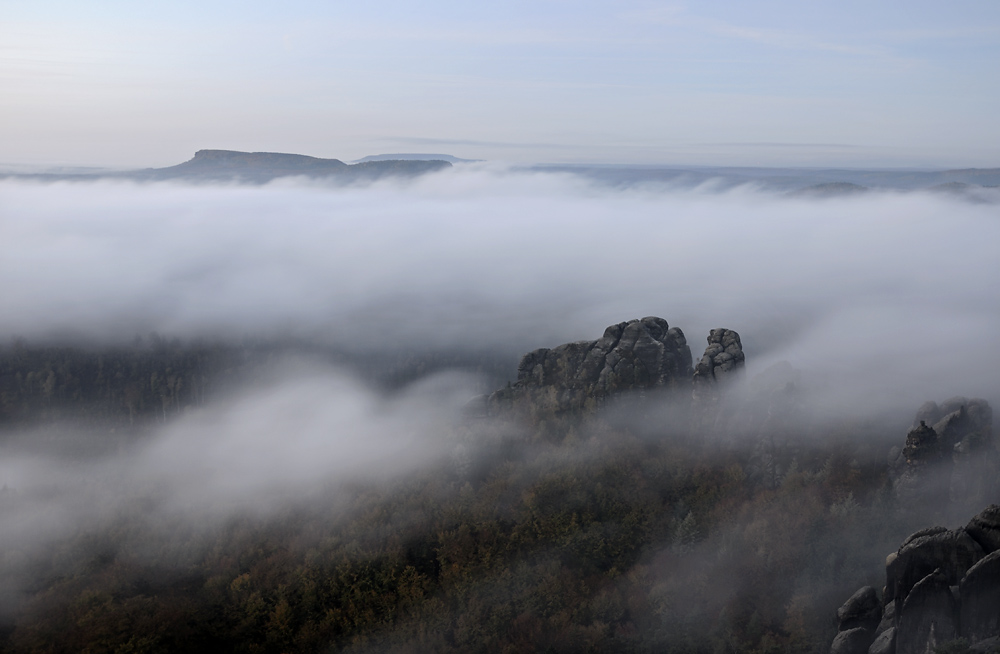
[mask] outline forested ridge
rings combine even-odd
[[[495,425],[473,418],[452,427],[461,451],[431,466],[389,481],[332,483],[278,514],[243,510],[213,522],[160,511],[156,494],[137,496],[67,535],[3,552],[2,575],[21,584],[18,596],[4,598],[0,647],[4,652],[315,652],[322,651],[469,652],[826,652],[837,627],[834,613],[844,596],[861,584],[878,582],[885,552],[924,522],[895,510],[883,453],[866,446],[880,426],[848,424],[800,444],[793,465],[776,484],[764,484],[751,473],[749,449],[739,444],[705,443],[698,433],[672,427],[642,431],[597,415]],[[2,407],[7,427],[71,414],[103,425],[161,421],[279,354],[264,348],[183,344],[156,339],[119,351],[13,346],[3,352]],[[389,386],[448,363],[404,358],[376,375]],[[7,487],[0,495],[0,511],[14,512],[29,497]],[[488,370],[490,360],[468,363]]]
[[[294,341],[250,340],[237,344],[223,341],[183,342],[153,334],[146,337],[137,336],[130,347],[33,346],[20,339],[0,348],[0,430],[62,420],[103,428],[133,427],[162,422],[185,411],[204,405],[206,401],[265,372],[291,357],[347,368],[374,384],[391,390],[437,370],[457,368],[471,371],[494,380],[503,375],[509,362],[502,355],[474,352],[418,352],[408,351],[356,354],[331,347]]]

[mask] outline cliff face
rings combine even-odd
[[[597,409],[610,397],[627,392],[638,393],[661,391],[679,392],[682,397],[691,397],[692,382],[699,391],[694,395],[703,400],[693,410],[714,415],[721,389],[727,381],[741,377],[745,358],[739,336],[735,331],[724,329],[711,330],[708,346],[696,372],[693,368],[691,350],[682,331],[658,317],[646,317],[609,326],[600,339],[565,344],[552,348],[542,348],[528,353],[520,360],[516,382],[486,397],[486,413],[494,415],[510,412],[524,414],[537,419]]]
[[[989,651],[1000,643],[1000,506],[992,505],[974,517],[965,527],[952,530],[941,527],[933,527],[912,534],[886,560],[886,579],[882,602],[876,603],[877,594],[874,588],[864,587],[847,600],[837,613],[841,630],[831,646],[831,654],[924,654],[961,637],[971,645],[971,651]]]
[[[558,415],[573,411],[595,408],[605,399],[620,392],[660,388],[679,389],[690,383],[692,372],[691,353],[682,330],[670,327],[662,318],[648,317],[609,326],[600,339],[566,344],[553,348],[541,348],[525,354],[519,363],[516,383],[491,395],[488,400],[489,413],[498,413],[509,408],[526,410],[534,415],[545,414]]]
[[[990,651],[1000,643],[1000,507],[992,505],[974,517],[965,527],[951,530],[938,526],[912,533],[886,560],[886,579],[877,626],[853,624],[841,620],[840,631],[831,648],[831,654],[925,654],[960,638],[971,644],[971,651]],[[992,409],[985,400],[956,397],[939,404],[927,401],[917,412],[902,448],[894,447],[888,459],[894,491],[900,510],[932,514],[960,509],[991,495],[996,483],[997,461],[992,435]],[[839,609],[838,616],[859,612],[859,594],[869,597],[875,589],[861,589]]]
[[[889,462],[893,478],[894,491],[903,506],[923,507],[932,506],[940,507],[950,503],[962,506],[980,506],[995,486],[998,466],[992,431],[992,407],[983,399],[956,397],[939,404],[929,401],[919,408],[902,450],[894,447]]]

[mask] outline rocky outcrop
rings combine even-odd
[[[994,551],[970,568],[960,583],[959,592],[962,599],[960,614],[960,620],[963,635],[969,640],[974,642],[983,640],[1000,634],[1000,551]]]
[[[896,649],[896,631],[894,627],[890,627],[884,631],[880,632],[875,639],[868,650],[868,654],[893,654]]]
[[[894,630],[896,622],[895,618],[897,604],[895,600],[891,600],[887,602],[882,610],[882,617],[876,630],[876,634],[880,636],[885,632],[891,629]]]
[[[973,518],[965,528],[967,533],[987,552],[992,552],[1000,550],[1000,506],[991,505]]]
[[[936,528],[929,533],[919,532],[905,541],[896,554],[888,563],[886,571],[886,601],[896,600],[901,616],[905,609],[905,602],[912,588],[923,579],[936,571],[944,577],[949,585],[957,585],[965,574],[984,554],[982,548],[962,529],[951,530]]]
[[[835,638],[831,646],[831,654],[866,654],[873,640],[873,631],[858,627],[839,632]]]
[[[672,429],[686,429],[704,443],[732,431],[733,424],[746,422],[737,419],[747,407],[743,384],[736,384],[744,377],[745,358],[739,333],[725,328],[712,329],[708,337],[708,345],[695,371],[692,365],[691,352],[683,332],[659,317],[646,317],[609,326],[599,340],[568,343],[552,348],[541,348],[525,354],[518,365],[516,381],[488,395],[475,398],[465,408],[469,418],[503,416],[528,420],[541,428],[536,433],[545,438],[558,437],[575,417],[596,411],[613,397],[626,394],[644,402],[654,394],[671,396]],[[779,406],[791,385],[783,383],[777,400],[769,394],[758,404],[757,413],[770,418],[769,426],[776,427],[775,421],[784,418],[787,411],[768,412],[772,405]]]
[[[708,345],[694,372],[692,397],[696,401],[704,401],[718,398],[721,387],[732,381],[742,378],[745,370],[745,357],[739,335],[736,331],[723,328],[712,329],[708,337]]]
[[[726,402],[728,389],[735,382],[743,379],[745,371],[745,357],[739,335],[736,331],[723,328],[717,328],[710,331],[707,348],[695,369],[692,381],[692,428],[707,437],[717,437],[729,431],[729,424],[737,407],[734,403]]]
[[[924,577],[913,587],[903,602],[897,623],[896,642],[896,654],[923,654],[933,651],[938,645],[954,640],[959,636],[957,602],[951,590],[948,577],[939,570]]]
[[[992,409],[985,400],[955,397],[939,405],[929,401],[918,409],[912,428],[907,435],[905,445],[901,450],[894,449],[890,456],[890,464],[896,497],[906,506],[941,507],[949,503],[973,506],[981,503],[995,489],[998,467],[992,432]]]
[[[557,415],[568,412],[596,408],[606,398],[623,392],[662,389],[687,391],[692,377],[691,354],[683,332],[657,316],[610,325],[600,339],[566,344],[550,349],[544,348],[527,353],[520,361],[515,383],[492,394],[487,401],[489,413],[494,414],[510,408],[525,410],[535,415]]]
[[[831,646],[831,654],[865,654],[868,650],[876,636],[875,630],[880,621],[882,614],[882,606],[874,587],[866,586],[854,593],[837,611],[837,615],[839,626],[839,632]]]
[[[875,589],[869,585],[857,590],[837,611],[837,616],[840,630],[842,631],[859,627],[874,631],[881,621],[882,613],[882,604]]]
[[[972,519],[966,527],[951,530],[938,526],[919,531],[904,540],[899,549],[887,557],[885,591],[881,610],[871,609],[874,590],[866,586],[854,594],[837,612],[841,630],[831,647],[831,652],[849,651],[846,647],[858,645],[866,633],[871,635],[869,654],[925,654],[946,643],[962,638],[969,642],[972,651],[989,651],[1000,640],[1000,506],[992,505]]]

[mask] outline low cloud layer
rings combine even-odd
[[[26,539],[56,537],[96,520],[111,520],[117,512],[141,510],[147,519],[167,519],[171,516],[225,517],[235,511],[266,515],[319,495],[329,497],[341,484],[368,483],[401,476],[453,454],[457,445],[452,427],[466,398],[471,379],[454,373],[431,376],[389,397],[360,384],[342,371],[285,365],[282,373],[153,431],[143,440],[115,449],[114,435],[103,433],[88,456],[80,454],[80,442],[89,434],[57,425],[10,438],[0,446],[0,481],[13,498],[2,497],[3,530],[0,547],[23,547]]]
[[[860,396],[890,388],[930,397],[952,394],[989,395],[1000,383],[1000,355],[989,345],[1000,324],[1000,262],[995,249],[1000,230],[995,204],[974,204],[934,193],[874,194],[842,199],[789,199],[744,188],[725,192],[655,189],[623,191],[595,188],[573,177],[473,168],[426,177],[416,182],[343,189],[288,181],[261,188],[117,184],[0,184],[0,278],[5,292],[0,337],[125,341],[154,330],[171,337],[285,335],[319,339],[357,350],[399,347],[523,350],[597,336],[610,323],[653,313],[684,329],[697,356],[708,328],[723,325],[739,330],[750,355],[751,372],[781,358],[801,367],[863,380]]]
[[[578,178],[471,167],[398,184],[339,189],[291,180],[262,187],[0,182],[0,338],[44,342],[126,343],[150,331],[177,338],[297,337],[363,354],[377,351],[496,350],[511,354],[600,335],[607,324],[655,314],[684,329],[696,358],[711,327],[726,326],[741,332],[751,376],[782,360],[803,371],[807,418],[855,419],[885,411],[910,415],[922,401],[960,394],[998,401],[1000,354],[991,341],[1000,330],[1000,276],[998,204],[975,204],[939,194],[871,194],[839,199],[788,198],[741,187],[735,190],[647,188],[623,191],[591,186]],[[0,614],[17,603],[18,594],[33,577],[30,551],[74,537],[73,547],[87,548],[91,532],[153,549],[172,542],[180,568],[189,553],[189,531],[248,513],[274,517],[295,506],[336,504],[338,485],[392,478],[475,453],[468,424],[453,430],[463,404],[483,382],[452,373],[426,378],[388,395],[314,361],[271,369],[272,376],[160,426],[139,440],[101,432],[87,454],[87,434],[50,425],[32,433],[6,434],[0,446],[0,481],[11,488],[0,495],[0,546],[10,553],[0,565],[9,572],[0,584]],[[624,423],[663,435],[672,415],[668,409],[633,415],[626,404]],[[903,431],[885,434],[880,446],[903,442]],[[128,528],[154,535],[128,540]]]

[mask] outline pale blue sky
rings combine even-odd
[[[445,152],[461,156],[522,162],[587,161],[722,165],[999,166],[1000,157],[1000,3],[995,0],[907,1],[614,2],[522,1],[488,5],[451,1],[411,2],[78,2],[0,0],[0,163],[166,165],[185,160],[198,148],[284,151],[347,159],[383,152]]]

